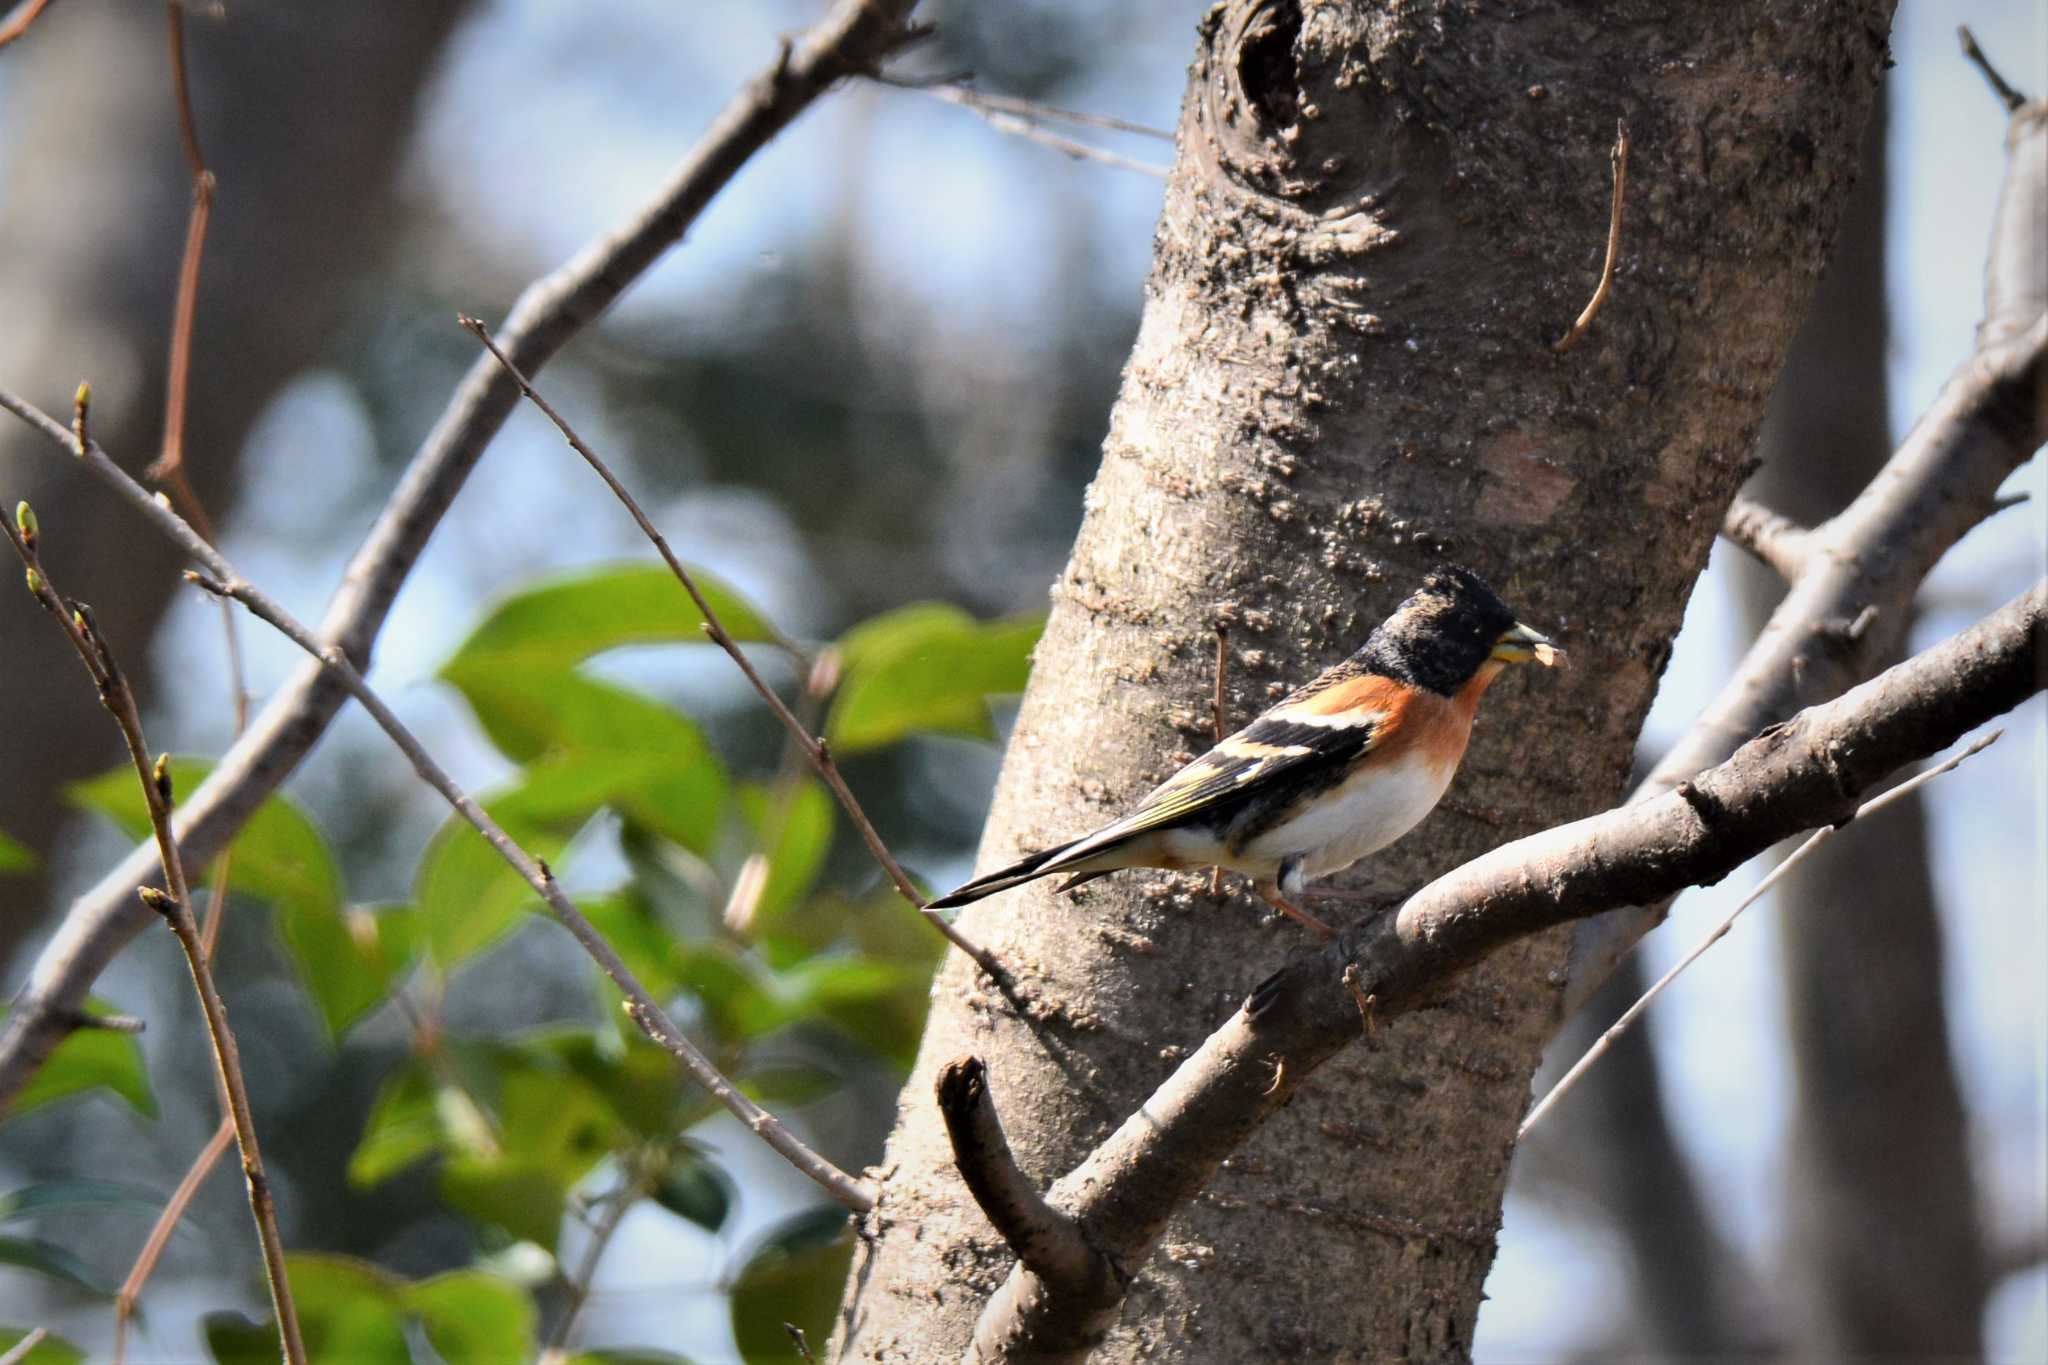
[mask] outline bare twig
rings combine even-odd
[[[114,1339],[111,1354],[112,1365],[120,1365],[124,1359],[128,1331],[142,1291],[168,1245],[171,1236],[198,1191],[235,1136],[231,1118],[223,1117],[211,1139],[193,1160],[152,1227],[116,1297]]]
[[[460,315],[461,325],[473,334],[505,370],[523,393],[548,419],[621,502],[691,598],[703,618],[705,634],[726,652],[785,728],[839,802],[871,854],[900,894],[943,936],[997,981],[1008,979],[993,955],[966,939],[941,913],[924,907],[922,896],[889,850],[845,782],[824,741],[810,732],[761,676],[719,620],[717,614],[663,536],[601,458],[575,432],[493,340],[482,322],[467,315]]]
[[[1861,794],[1899,766],[1946,746],[2044,687],[2037,664],[2048,637],[2048,582],[2043,582],[1973,627],[1829,703],[1810,709],[1743,746],[1729,761],[1694,778],[1698,807],[1675,792],[1513,841],[1446,874],[1411,896],[1398,913],[1360,919],[1329,945],[1301,955],[1271,977],[1090,1155],[1053,1185],[1046,1198],[1078,1223],[1091,1248],[1121,1264],[1141,1263],[1175,1214],[1311,1072],[1361,1035],[1355,997],[1338,984],[1353,964],[1381,1025],[1441,998],[1451,976],[1507,943],[1610,905],[1638,903],[1719,878],[1790,834],[1852,816]],[[1115,1309],[1122,1287],[1105,1285],[1094,1295],[1063,1294],[1021,1264],[986,1303],[974,1333],[983,1360],[1081,1361],[1091,1344],[1084,1325]]]
[[[1724,515],[1721,531],[1723,537],[1746,550],[1789,584],[1798,578],[1806,563],[1810,534],[1807,529],[1752,498],[1738,494]]]
[[[1767,874],[1699,943],[1658,979],[1610,1026],[1531,1110],[1518,1129],[1516,1141],[1525,1141],[1534,1127],[1561,1099],[1672,982],[1732,929],[1736,919],[1819,846],[1828,840],[1842,825],[1829,825],[1819,829]],[[1860,820],[1879,811],[1949,771],[1997,741],[2004,731],[1998,729],[1978,739],[1955,756],[1902,782],[1859,807],[1851,818]]]
[[[2026,97],[2007,83],[1980,48],[1970,28],[1962,24],[1957,31],[1963,54],[1971,62],[1977,66],[1994,93],[2004,105],[2009,113],[2015,113],[2025,105]]]
[[[829,13],[737,93],[645,206],[523,293],[498,333],[506,352],[530,375],[604,310],[689,229],[703,209],[755,153],[844,76],[872,69],[904,40],[911,0],[836,0]],[[324,619],[323,633],[354,658],[367,657],[393,601],[450,502],[519,395],[494,361],[480,356],[456,391],[350,565]],[[153,859],[139,847],[77,901],[43,949],[0,1037],[0,1108],[12,1099],[70,1031],[64,1021],[80,1009],[93,979],[148,919],[135,911],[134,890],[149,875]],[[188,857],[201,860],[219,852],[318,739],[348,696],[337,678],[322,666],[308,666],[281,689],[180,810],[179,835]],[[17,397],[0,390],[0,405],[47,432],[46,418]],[[176,539],[179,531],[144,496],[137,509]],[[95,466],[124,499],[129,489]]]
[[[1170,143],[1175,135],[1169,130],[1109,115],[1068,109],[1029,99],[980,90],[961,80],[927,80],[880,72],[869,77],[878,83],[906,90],[920,91],[962,106],[984,108],[1042,122],[1061,122],[1079,126],[1132,134]]]
[[[594,1228],[577,1270],[568,1282],[568,1300],[541,1356],[544,1365],[564,1359],[564,1349],[578,1316],[587,1301],[598,1265],[625,1216],[647,1191],[650,1174],[637,1150],[624,1156],[625,1167],[615,1187],[604,1196],[605,1206],[604,1214]]]
[[[38,554],[39,527],[25,502],[5,533],[27,571],[30,589],[56,621],[92,677],[104,706],[114,717],[140,781],[168,892],[141,887],[142,901],[166,920],[185,954],[213,1046],[217,1072],[241,1153],[250,1209],[256,1225],[285,1360],[300,1365],[306,1360],[286,1271],[283,1244],[277,1227],[274,1197],[265,1172],[236,1042],[199,938],[182,859],[171,829],[172,788],[165,756],[152,760],[144,739],[136,697],[86,606],[61,597],[42,569]]]
[[[1983,316],[1974,347],[1880,472],[1845,509],[1810,532],[1802,572],[1712,704],[1637,789],[1633,799],[1650,798],[1725,758],[1739,739],[1782,719],[1813,697],[1833,695],[1871,674],[1902,641],[1912,599],[1929,570],[1962,536],[1996,510],[1999,485],[2048,438],[2048,257],[2040,251],[2040,223],[2048,218],[2048,120],[2021,113],[2009,125],[2007,167],[1987,253]],[[1614,912],[1575,926],[1560,1021],[1582,1007],[1640,937],[1663,918],[1664,905],[1647,905]]]
[[[1172,141],[1172,133],[1110,117],[1060,109],[1028,100],[984,94],[958,83],[924,83],[876,74],[873,79],[896,88],[922,92],[975,113],[999,132],[1031,141],[1077,159],[1083,159],[1165,180],[1167,168],[1136,160],[1044,128],[1044,121],[1058,121],[1137,134]]]
[[[191,101],[184,41],[184,6],[181,0],[166,0],[168,58],[181,143],[193,182],[193,198],[179,271],[167,361],[164,430],[159,454],[148,470],[149,478],[167,484],[185,516],[210,541],[217,539],[184,469],[183,449],[197,293],[216,182],[201,149]]]
[[[0,1355],[0,1365],[16,1365],[25,1360],[42,1342],[48,1334],[47,1328],[38,1326],[25,1334],[12,1346]]]
[[[956,1166],[970,1193],[1006,1244],[1035,1275],[1067,1290],[1082,1291],[1098,1277],[1116,1278],[1113,1268],[1091,1248],[1073,1220],[1049,1204],[1017,1165],[988,1091],[985,1063],[978,1057],[962,1056],[942,1067],[936,1082],[937,1103],[946,1126]]]
[[[806,1334],[802,1328],[784,1321],[783,1326],[798,1353],[800,1359],[810,1365],[815,1365],[815,1356],[809,1344]]]
[[[1588,329],[1604,304],[1612,286],[1621,239],[1629,142],[1627,124],[1617,119],[1616,138],[1611,154],[1612,183],[1609,231],[1602,271],[1594,293],[1568,332],[1551,345],[1554,353],[1562,354],[1574,347]]]
[[[4,47],[22,37],[28,29],[48,6],[52,0],[24,0],[5,20],[0,22],[0,47]]]

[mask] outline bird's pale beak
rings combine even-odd
[[[1491,658],[1508,663],[1521,663],[1534,660],[1547,666],[1559,664],[1564,652],[1554,641],[1527,625],[1517,623],[1499,637],[1491,652]]]

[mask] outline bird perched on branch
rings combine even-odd
[[[1447,564],[1434,570],[1353,656],[1330,668],[1169,778],[1121,819],[1078,840],[1033,854],[928,903],[930,908],[955,907],[1049,874],[1070,874],[1064,890],[1121,868],[1221,866],[1252,878],[1268,904],[1326,936],[1334,930],[1293,903],[1306,885],[1389,845],[1420,823],[1446,791],[1464,754],[1480,697],[1505,666],[1529,660],[1555,665],[1563,651],[1548,637],[1519,622],[1485,582],[1467,568]]]

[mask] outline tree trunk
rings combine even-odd
[[[1797,1357],[1847,1360],[1881,1355],[1967,1359],[1981,1355],[1981,1318],[1989,1281],[1977,1220],[1966,1121],[1948,1043],[1941,928],[1936,913],[1922,802],[1916,796],[1868,825],[1852,825],[1788,876],[1777,891],[1772,913],[1782,944],[1795,1099],[1785,1205],[1788,1325]],[[1759,447],[1765,463],[1749,489],[1767,506],[1810,526],[1836,513],[1860,491],[1891,453],[1886,376],[1884,111],[1880,105],[1865,142],[1865,176],[1846,208],[1841,242],[1771,404]],[[1760,630],[1784,592],[1778,577],[1745,558],[1740,564],[1750,625]]]
[[[1207,744],[1214,628],[1229,627],[1231,715],[1239,722],[1356,645],[1437,560],[1470,563],[1529,621],[1563,634],[1574,668],[1496,685],[1446,810],[1348,879],[1350,887],[1395,893],[1508,837],[1609,805],[1622,791],[1639,722],[1832,236],[1884,52],[1890,5],[1759,0],[1702,8],[1619,1],[1508,14],[1447,4],[1321,6],[1228,2],[1203,21],[1139,337],[1004,768],[981,859],[987,867],[1101,824]],[[1548,936],[1490,960],[1446,1008],[1383,1029],[1377,1048],[1326,1066],[1172,1227],[1137,1278],[1102,1356],[1226,1360],[1458,1357],[1467,1351],[1494,1242],[1514,1127],[1555,1008],[1562,943]],[[980,1054],[1024,1170],[1043,1183],[1067,1171],[1303,941],[1236,886],[1213,900],[1205,874],[1125,873],[1063,897],[1041,882],[972,908],[963,927],[1010,966],[1024,1011],[953,960],[942,975],[849,1294],[842,1344],[847,1358],[956,1360],[1011,1260],[956,1176],[931,1095],[938,1068],[962,1051]],[[1629,216],[1614,294],[1576,350],[1552,353],[1596,281],[1606,237],[1615,119],[1631,127]]]

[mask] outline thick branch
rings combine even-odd
[[[1839,698],[1762,733],[1685,789],[1516,840],[1451,872],[1418,891],[1397,913],[1366,920],[1270,977],[1120,1128],[1050,1192],[1099,1251],[1127,1265],[1145,1256],[1171,1217],[1309,1073],[1361,1034],[1359,1010],[1342,982],[1355,965],[1379,1025],[1442,997],[1454,973],[1515,939],[1619,905],[1645,903],[1721,877],[1788,835],[1849,817],[1861,794],[1898,767],[1942,748],[2042,688],[2048,584],[2038,585],[1981,623]],[[1108,1311],[1101,1299],[1058,1294],[1029,1270],[1018,1266],[985,1308],[975,1339],[1000,1348],[983,1356],[1018,1355],[1028,1342],[1034,1360],[1080,1360],[1087,1349],[1085,1334],[1061,1329]]]
[[[2039,249],[2048,216],[2048,104],[2033,104],[2015,114],[2008,133],[2008,170],[1996,214],[1986,270],[1985,311],[1974,353],[1963,362],[1881,472],[1845,510],[1806,535],[1801,574],[1714,702],[1636,791],[1634,800],[1655,796],[1726,757],[1740,740],[1791,714],[1807,700],[1832,696],[1867,676],[1902,643],[1911,601],[1928,571],[1968,531],[1996,510],[1998,485],[2048,438],[2048,254]],[[1579,926],[1574,936],[1569,982],[1559,1017],[1568,1017],[1595,993],[1624,953],[1664,916],[1666,905],[1629,908]]]
[[[978,1057],[964,1056],[948,1064],[940,1073],[935,1092],[961,1178],[996,1230],[1023,1264],[1065,1293],[1083,1289],[1102,1276],[1114,1277],[1107,1261],[1095,1253],[1070,1217],[1049,1205],[1017,1165],[988,1089],[985,1064]]]
[[[645,209],[524,291],[499,332],[500,345],[530,375],[621,295],[686,229],[749,158],[843,76],[871,68],[902,42],[912,0],[840,0],[828,15],[731,101]],[[322,624],[321,636],[365,664],[391,603],[463,481],[516,402],[519,389],[490,357],[479,357],[469,370],[351,564]],[[140,847],[76,903],[38,960],[0,1039],[0,1109],[4,1109],[64,1036],[93,979],[147,920],[133,899],[153,863],[150,851]],[[185,857],[203,861],[221,850],[320,737],[348,696],[338,679],[322,666],[307,665],[271,702],[181,810],[177,831]],[[20,414],[27,405],[0,394],[0,404]]]

